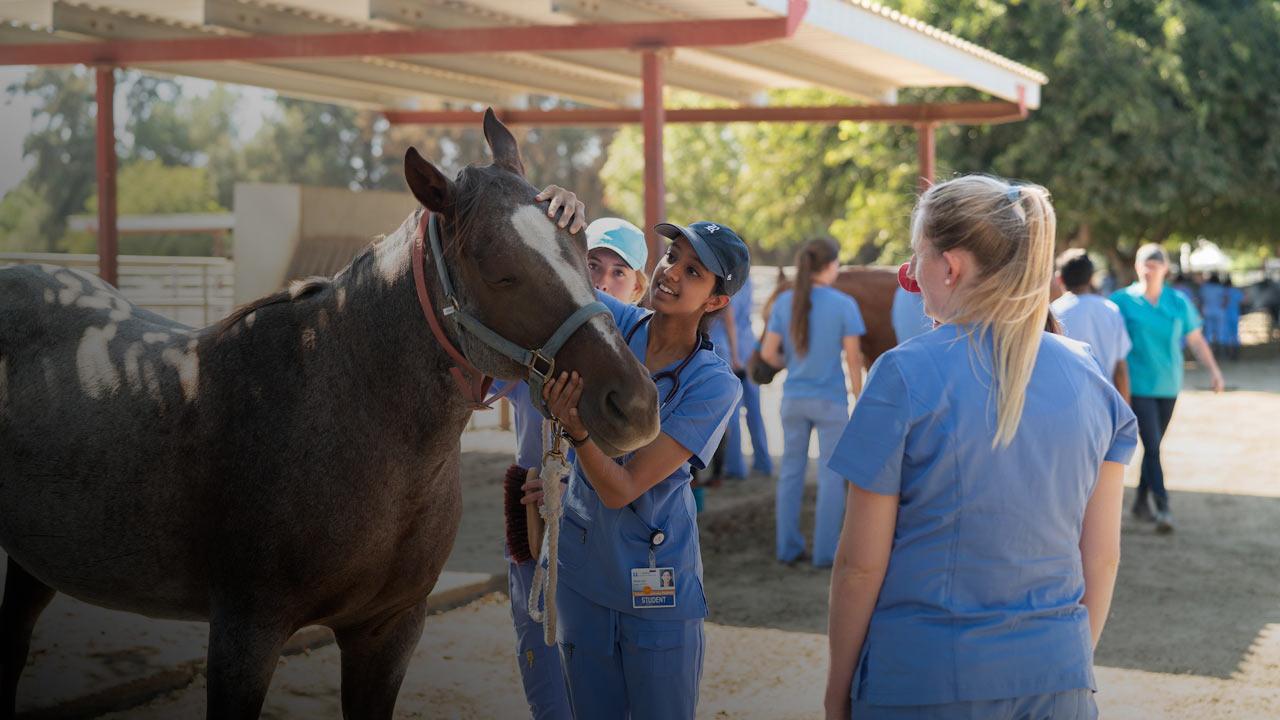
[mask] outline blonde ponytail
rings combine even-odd
[[[989,336],[992,343],[991,372],[997,411],[992,447],[1007,446],[1016,434],[1023,411],[1025,394],[1049,317],[1049,286],[1052,275],[1056,217],[1046,189],[1036,185],[1014,185],[993,177],[973,175],[934,185],[919,199],[913,219],[913,245],[928,241],[939,253],[954,249],[969,250],[977,264],[977,277],[957,291],[956,310],[946,322],[971,325],[971,340]]]

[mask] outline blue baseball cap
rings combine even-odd
[[[750,256],[747,244],[730,228],[710,221],[699,221],[686,226],[669,223],[660,223],[653,228],[655,232],[670,239],[683,236],[691,245],[701,261],[710,271],[722,279],[727,294],[732,297],[746,282],[750,268]]]
[[[609,249],[617,254],[634,270],[643,272],[648,258],[648,247],[643,233],[638,227],[627,221],[619,218],[608,217],[596,219],[586,227],[587,252],[599,247]]]

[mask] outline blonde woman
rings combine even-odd
[[[971,175],[934,186],[923,194],[913,216],[913,257],[905,284],[919,283],[927,314],[942,325],[884,354],[876,364],[829,466],[849,481],[848,509],[832,576],[829,627],[831,657],[825,702],[828,718],[1096,718],[1092,654],[1107,617],[1118,563],[1123,471],[1137,444],[1135,417],[1083,345],[1046,331],[1056,218],[1044,188]]]

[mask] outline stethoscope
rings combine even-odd
[[[651,380],[657,385],[664,380],[670,380],[672,384],[661,403],[664,406],[670,402],[678,392],[681,384],[680,375],[692,361],[699,351],[703,349],[713,349],[708,335],[700,333],[698,345],[672,370],[662,371],[651,376]],[[625,343],[629,346],[636,332],[653,318],[654,314],[650,313],[639,320],[627,333],[624,339]]]

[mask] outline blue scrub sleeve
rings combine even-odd
[[[842,337],[861,336],[866,333],[866,327],[857,302],[851,297],[845,296],[849,300],[845,304],[843,322],[843,333]]]
[[[596,290],[596,299],[603,303],[612,314],[615,324],[624,337],[631,327],[635,325],[648,311],[620,301],[604,292]]]
[[[766,326],[766,331],[777,333],[785,338],[788,332],[790,317],[790,302],[785,301],[791,296],[790,290],[777,297],[771,309],[769,320]]]
[[[1111,404],[1111,414],[1113,422],[1113,432],[1109,447],[1104,457],[1104,461],[1121,463],[1128,465],[1136,451],[1138,437],[1136,416],[1120,395],[1113,388],[1109,397]]]
[[[690,463],[695,469],[704,469],[709,464],[729,421],[741,398],[742,388],[741,382],[725,365],[722,371],[715,372],[684,393],[673,410],[662,422],[661,431],[691,452]]]
[[[880,357],[870,371],[862,394],[828,464],[829,468],[863,490],[884,495],[900,494],[903,456],[911,417],[907,384],[893,355],[889,353]]]
[[[1179,296],[1183,309],[1184,316],[1183,329],[1183,337],[1193,332],[1202,328],[1203,324],[1202,317],[1193,304],[1184,297]]]

